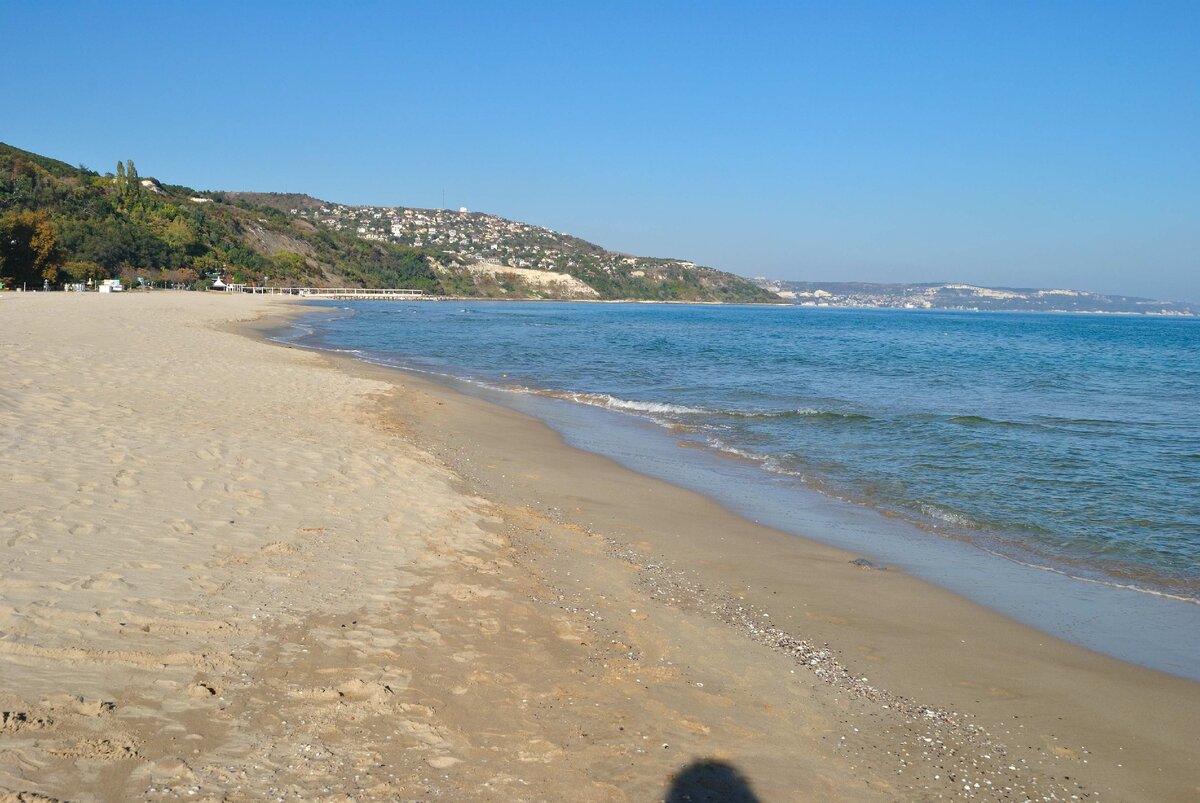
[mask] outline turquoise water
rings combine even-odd
[[[309,317],[308,344],[354,352],[373,361],[458,377],[496,389],[604,408],[660,425],[671,438],[699,445],[753,467],[774,489],[794,484],[882,512],[936,534],[1026,563],[1086,579],[1194,600],[1200,599],[1200,322],[1185,319],[660,305],[484,302],[364,303],[339,305],[349,314]]]

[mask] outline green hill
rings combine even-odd
[[[649,259],[616,254],[576,238],[489,215],[455,213],[444,210],[411,210],[340,206],[303,195],[205,192],[140,176],[132,161],[117,164],[114,171],[102,174],[0,143],[0,279],[6,287],[53,285],[119,276],[128,284],[197,285],[219,275],[236,282],[289,286],[397,287],[420,289],[430,294],[484,297],[571,297],[695,301],[777,301],[777,297],[740,277],[676,260]],[[435,218],[445,231],[426,225],[424,235],[392,236],[391,219],[418,220],[406,210]],[[493,248],[476,254],[449,236],[466,228],[486,234]],[[545,280],[531,270],[570,274],[589,286]],[[345,223],[356,215],[388,221],[388,228]],[[327,210],[356,210],[343,220]]]
[[[257,282],[267,275],[271,284],[416,287],[434,293],[452,292],[456,287],[434,271],[442,255],[435,251],[367,241],[351,235],[320,228],[270,208],[229,202],[218,194],[205,193],[139,176],[132,162],[119,165],[117,171],[103,175],[0,143],[0,275],[9,284],[37,286],[102,277],[123,277],[128,281],[187,284],[218,274],[242,282]]]
[[[252,193],[229,193],[230,197],[273,208],[337,231],[352,232],[373,241],[434,248],[451,256],[455,264],[475,267],[474,276],[507,276],[510,282],[519,281],[522,271],[539,271],[570,275],[584,283],[600,297],[663,300],[754,302],[778,302],[778,297],[740,276],[677,259],[644,257],[611,251],[583,239],[539,226],[484,213],[460,210],[341,205],[298,194]],[[479,282],[476,291],[486,294],[490,288]]]

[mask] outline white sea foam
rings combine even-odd
[[[921,513],[930,518],[960,527],[972,529],[976,529],[978,526],[975,522],[963,515],[940,507],[929,503],[924,503],[919,506]]]
[[[545,391],[541,394],[604,408],[639,413],[670,415],[692,415],[709,414],[709,411],[704,409],[668,403],[622,399],[608,394]]]

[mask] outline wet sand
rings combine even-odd
[[[1109,659],[1046,636],[902,573],[856,567],[856,555],[755,525],[698,496],[569,447],[540,422],[411,375],[270,343],[233,330],[269,327],[299,307],[271,299],[164,292],[121,296],[38,294],[0,298],[0,420],[7,438],[1,457],[0,542],[7,569],[0,581],[0,784],[11,799],[654,800],[680,782],[702,800],[688,766],[712,758],[737,771],[761,800],[1017,799],[1191,800],[1200,795],[1200,685]],[[699,773],[701,784],[732,783],[719,768]]]

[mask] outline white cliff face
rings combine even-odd
[[[1090,296],[1094,294],[1079,291],[1060,289],[1050,289],[1046,290],[1039,290],[1034,294],[1040,297],[1053,295],[1081,297]]]
[[[569,274],[524,268],[516,268],[496,263],[482,262],[467,266],[471,273],[478,275],[502,276],[506,275],[513,276],[533,288],[547,290],[559,295],[581,298],[591,298],[598,297],[599,293],[589,285]]]
[[[960,290],[982,298],[1009,299],[1026,298],[1024,294],[963,284],[948,284],[934,287],[926,291],[926,295],[936,294],[943,290]]]

